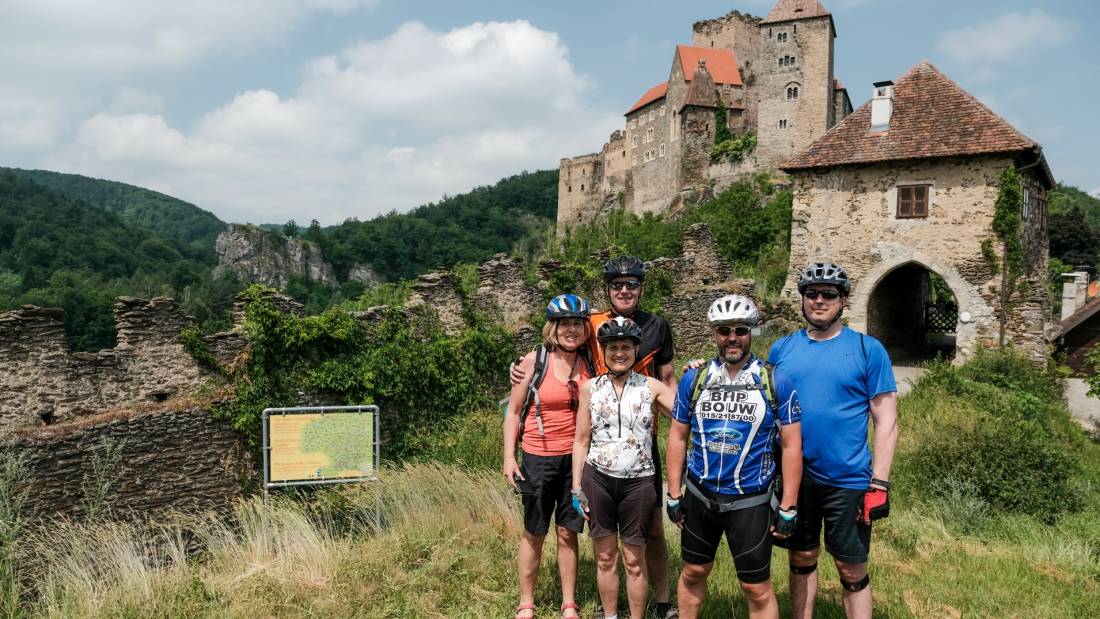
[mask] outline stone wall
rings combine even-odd
[[[505,254],[497,254],[491,260],[479,266],[479,287],[475,300],[475,308],[497,318],[508,328],[515,327],[520,323],[529,319],[532,314],[537,312],[542,302],[542,296],[538,288],[527,283],[524,270],[524,262],[518,258],[510,257]]]
[[[231,224],[228,229],[218,235],[215,246],[219,263],[214,272],[215,276],[228,271],[236,273],[243,281],[259,283],[277,288],[285,288],[291,278],[302,278],[328,285],[336,285],[336,278],[331,265],[324,261],[320,248],[312,242],[296,239],[289,239],[251,225]]]
[[[197,364],[178,337],[179,332],[192,323],[173,300],[160,298],[149,301],[121,297],[113,308],[118,328],[118,343],[115,348],[94,353],[69,352],[65,343],[63,310],[37,308],[29,306],[0,314],[0,429],[68,421],[108,409],[158,401],[193,390],[211,376]]]
[[[834,98],[833,63],[833,31],[831,17],[818,17],[809,19],[762,25],[760,29],[760,65],[758,69],[758,138],[757,157],[763,166],[774,167],[786,160],[824,134],[830,126]],[[790,100],[786,97],[787,88],[797,86],[799,90],[798,99]],[[795,59],[793,65],[779,66],[779,58],[792,55]],[[785,41],[779,41],[780,33],[787,35]],[[779,122],[786,120],[786,128],[780,128]]]
[[[180,410],[131,410],[100,415],[65,424],[16,432],[9,439],[13,448],[26,458],[29,474],[24,482],[31,491],[25,516],[47,518],[58,516],[82,517],[91,498],[87,493],[101,484],[110,484],[104,506],[115,516],[149,518],[172,510],[190,512],[223,509],[242,494],[243,481],[253,478],[251,459],[239,437],[228,422],[215,419],[199,407]],[[97,459],[108,466],[102,478],[96,479],[93,465]],[[116,459],[107,461],[108,445],[112,446]]]
[[[998,338],[999,277],[994,275],[981,252],[982,241],[995,238],[991,229],[1000,172],[1014,162],[1006,156],[981,157],[836,168],[827,171],[795,173],[790,268],[783,296],[796,301],[799,269],[812,261],[831,260],[845,267],[854,284],[846,315],[852,328],[867,330],[868,310],[872,294],[887,275],[904,265],[917,264],[945,279],[954,294],[960,317],[956,339],[956,359],[960,361],[972,355],[979,344],[994,345]],[[1046,352],[1041,330],[1045,320],[1038,315],[1046,294],[1046,284],[1029,285],[1031,297],[1018,305],[1018,316],[1010,321],[1010,340],[1038,359]],[[896,198],[898,184],[930,184],[929,218],[896,219]],[[1037,256],[1031,271],[1037,274],[1045,259]],[[999,256],[1000,243],[993,242]]]
[[[411,308],[425,305],[435,311],[446,332],[450,334],[455,334],[462,329],[465,323],[463,316],[464,305],[461,297],[458,292],[458,282],[453,272],[446,270],[438,270],[419,276],[413,285],[413,291],[405,306]]]

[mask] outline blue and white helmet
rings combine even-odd
[[[589,304],[585,299],[573,294],[563,294],[555,297],[551,300],[546,309],[546,315],[548,320],[556,320],[564,318],[588,318],[590,313],[590,308]]]

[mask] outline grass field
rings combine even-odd
[[[12,616],[157,617],[507,617],[516,603],[514,555],[522,519],[517,499],[510,494],[499,474],[500,417],[497,411],[474,412],[429,438],[435,458],[386,470],[379,484],[323,490],[306,497],[280,497],[265,503],[256,499],[238,505],[232,517],[182,518],[156,525],[59,523],[18,543],[19,577],[36,595],[6,609]],[[918,455],[927,444],[954,436],[983,419],[985,402],[951,392],[952,369],[921,383],[900,403],[901,435],[890,518],[876,523],[871,568],[878,617],[1100,617],[1100,448],[1057,414],[1051,422],[1061,432],[1077,432],[1064,448],[1077,450],[1080,465],[1071,483],[1078,509],[1060,514],[1023,514],[997,508],[964,482],[933,489],[922,482]],[[719,552],[703,617],[743,617],[745,612],[728,553]],[[559,602],[552,548],[548,545],[538,584],[539,617],[556,617]],[[823,560],[817,617],[842,617],[839,583],[834,569]],[[590,617],[596,608],[595,569],[589,541],[583,540],[577,599]],[[783,615],[789,614],[785,553],[773,552],[773,573]],[[668,528],[673,567],[679,564],[678,531]],[[1004,389],[996,387],[981,399],[994,400]]]

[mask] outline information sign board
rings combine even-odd
[[[266,409],[263,413],[263,436],[265,489],[282,486],[353,482],[377,478],[379,460],[378,445],[378,408],[374,406],[340,406],[336,407],[303,407]]]

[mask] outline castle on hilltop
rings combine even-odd
[[[647,90],[625,113],[625,128],[612,133],[600,152],[560,160],[557,224],[559,229],[590,220],[618,205],[633,213],[658,212],[677,205],[700,188],[755,169],[771,169],[805,148],[852,111],[851,100],[834,73],[835,26],[831,14],[816,0],[780,0],[764,19],[734,11],[724,16],[694,23],[692,44],[676,46],[668,79]],[[737,164],[712,165],[711,152],[718,129],[718,115],[724,110],[726,125],[732,135],[756,134],[756,149]]]

